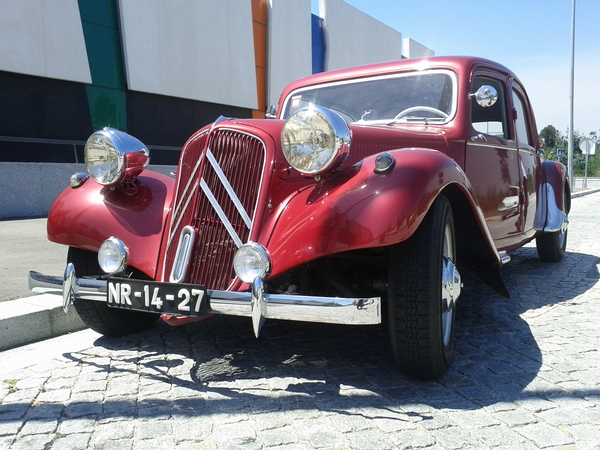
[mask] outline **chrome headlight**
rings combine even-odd
[[[137,139],[121,131],[110,128],[105,128],[92,134],[87,140],[84,151],[87,171],[99,184],[113,186],[135,177],[145,169],[149,161],[149,151],[146,146]]]
[[[256,243],[251,242],[239,248],[234,257],[234,269],[238,277],[245,283],[251,283],[258,277],[264,280],[270,272],[271,268],[271,263],[268,253],[264,247]]]
[[[281,142],[284,155],[290,165],[301,173],[309,175],[316,175],[333,168],[345,160],[349,152],[351,141],[351,131],[345,120],[338,114],[332,110],[314,105],[307,108],[299,110],[289,117],[281,132]]]
[[[98,261],[100,266],[103,271],[109,274],[113,274],[121,272],[126,268],[129,257],[129,250],[126,244],[122,241],[114,237],[111,237],[104,241],[101,246],[98,253]]]

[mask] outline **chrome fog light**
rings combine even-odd
[[[100,266],[103,271],[109,274],[115,274],[123,271],[127,265],[129,257],[129,250],[124,242],[114,237],[111,237],[104,241],[101,246],[98,253],[98,261]]]
[[[234,268],[237,275],[244,283],[251,283],[258,277],[265,279],[271,271],[271,262],[267,250],[259,244],[251,242],[239,248],[234,257]]]

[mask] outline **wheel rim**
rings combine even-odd
[[[451,343],[454,315],[455,303],[461,291],[461,277],[454,263],[455,259],[455,247],[453,230],[449,222],[447,223],[444,231],[443,254],[442,261],[441,318],[442,334],[444,345],[446,347]]]

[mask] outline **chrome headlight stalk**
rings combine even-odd
[[[129,258],[129,249],[124,242],[114,237],[111,237],[102,243],[98,252],[98,261],[101,269],[106,273],[111,275],[123,272],[127,266]]]
[[[339,166],[348,156],[351,144],[351,130],[346,121],[338,114],[332,110],[312,104],[308,107],[297,111],[288,118],[281,132],[281,142],[283,154],[288,162],[293,168],[306,175],[315,176]]]
[[[88,138],[84,150],[85,160],[88,173],[101,185],[110,186],[116,186],[139,175],[148,165],[150,156],[148,148],[139,140],[122,131],[107,127],[94,133]]]
[[[233,263],[236,274],[244,283],[252,284],[257,277],[264,281],[271,272],[271,258],[266,248],[259,244],[254,242],[249,242],[238,249],[234,257]]]

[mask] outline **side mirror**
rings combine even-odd
[[[484,108],[493,106],[496,102],[498,98],[498,94],[497,90],[493,87],[488,85],[482,85],[476,92],[469,95],[469,97],[474,97],[479,105]]]

